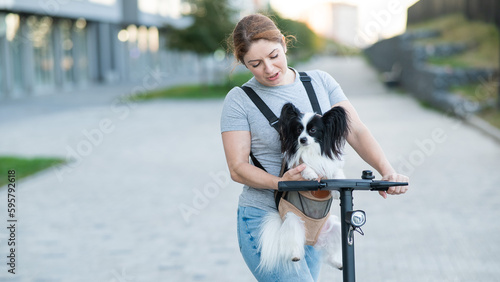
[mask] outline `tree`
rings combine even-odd
[[[189,27],[182,29],[178,29],[172,26],[165,27],[167,42],[167,46],[171,49],[183,51],[193,52],[197,54],[200,69],[200,80],[204,85],[209,83],[211,79],[214,80],[220,79],[220,74],[214,74],[214,68],[207,65],[210,61],[203,60],[208,55],[212,55],[218,50],[227,50],[226,45],[226,39],[233,29],[234,24],[231,20],[234,11],[228,6],[228,0],[189,0],[185,2],[190,6],[190,12],[187,16],[191,17],[193,21]]]
[[[189,14],[193,19],[193,24],[185,29],[176,29],[171,26],[166,26],[167,35],[168,39],[167,44],[169,48],[186,51],[192,51],[198,54],[204,55],[213,53],[219,49],[226,49],[225,42],[226,38],[232,31],[234,24],[231,19],[234,12],[229,6],[227,0],[190,0],[186,2],[191,6],[191,13]]]
[[[306,24],[302,22],[284,18],[275,11],[271,9],[268,13],[270,17],[274,20],[277,26],[282,32],[285,35],[292,35],[296,38],[296,42],[290,47],[297,47],[295,48],[289,48],[288,53],[289,56],[292,61],[304,61],[308,60],[311,56],[315,54],[324,48],[325,40],[313,32]]]

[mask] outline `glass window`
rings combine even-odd
[[[148,44],[151,62],[150,60],[150,66],[156,69],[159,69],[160,65],[160,55],[159,50],[160,46],[159,37],[159,33],[158,28],[157,28],[153,26],[148,29]]]
[[[41,87],[50,86],[54,85],[54,60],[53,47],[52,32],[53,20],[49,17],[44,17],[30,16],[27,21],[27,24],[29,28],[33,46],[34,58],[35,87]]]
[[[118,34],[118,39],[122,42],[127,43],[129,72],[128,75],[133,79],[140,79],[149,72],[151,68],[155,69],[159,69],[161,60],[160,53],[161,48],[159,31],[157,27],[151,27],[130,25],[125,29],[121,30]]]
[[[129,36],[128,41],[129,67],[130,71],[129,75],[132,79],[136,79],[142,76],[146,68],[146,63],[144,54],[147,50],[147,40],[148,40],[146,27],[138,27],[134,25],[130,25],[126,28]]]
[[[89,81],[88,58],[88,51],[87,28],[87,23],[85,19],[82,18],[77,20],[74,24],[73,28],[74,48],[74,59],[76,63],[76,67],[78,70],[78,75],[77,79],[79,83],[85,84]]]
[[[99,4],[106,5],[110,6],[115,4],[116,2],[116,0],[89,0],[89,2],[93,2]]]
[[[5,19],[6,15],[5,14],[0,12],[0,58],[4,59],[4,46],[2,38],[6,33],[6,23]],[[0,101],[3,97],[5,88],[4,81],[5,78],[3,76],[5,72],[5,63],[1,64],[0,62]]]
[[[26,64],[23,64],[22,46],[23,42],[23,37],[21,34],[21,22],[19,14],[14,14],[10,13],[5,17],[6,27],[6,38],[8,42],[7,47],[8,52],[12,63],[12,67],[13,91],[20,91],[23,87],[23,66]]]
[[[151,14],[155,14],[160,15],[164,17],[179,18],[181,15],[181,7],[183,3],[181,0],[138,0],[138,7],[141,12]]]
[[[71,20],[60,20],[59,24],[61,35],[61,39],[60,43],[61,45],[62,55],[60,64],[60,68],[62,71],[63,84],[74,84],[74,63],[73,50],[74,44],[72,38],[72,28],[73,24]]]

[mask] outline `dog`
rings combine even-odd
[[[281,144],[281,150],[288,170],[303,163],[307,166],[301,173],[303,178],[310,180],[319,180],[320,178],[333,179],[345,178],[343,170],[344,162],[342,155],[343,148],[349,131],[349,121],[347,113],[342,107],[333,107],[322,116],[314,113],[301,113],[292,103],[288,103],[283,106],[279,120],[279,133]],[[260,270],[269,271],[278,267],[294,268],[294,262],[301,260],[305,256],[306,226],[300,215],[287,211],[283,219],[279,212],[270,212],[264,219],[261,231],[259,243],[261,253]],[[314,247],[323,251],[325,261],[338,269],[342,269],[341,251],[341,225],[337,216],[329,215],[319,232]],[[335,199],[339,199],[339,191],[318,191],[318,198],[329,197],[330,192]]]

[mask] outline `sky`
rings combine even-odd
[[[419,0],[306,0],[270,0],[271,6],[285,17],[297,20],[301,20],[307,22],[312,29],[321,34],[330,37],[336,37],[348,45],[357,45],[361,47],[371,44],[382,38],[388,38],[404,32],[406,27],[406,14],[407,8]],[[336,12],[332,12],[329,8],[332,3],[344,4]]]

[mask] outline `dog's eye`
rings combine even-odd
[[[313,134],[316,133],[316,128],[313,127],[309,129],[309,133]]]
[[[303,129],[300,125],[298,128],[297,126],[297,134],[301,134]]]

